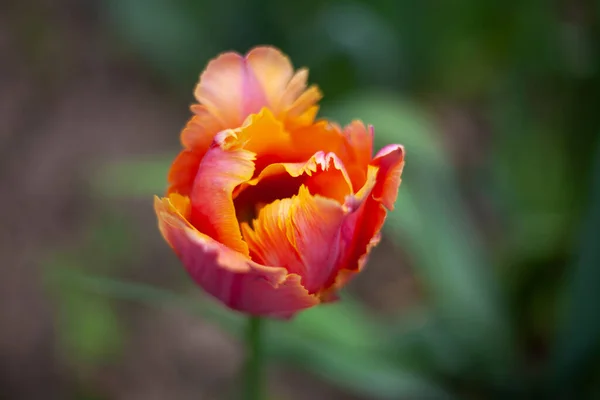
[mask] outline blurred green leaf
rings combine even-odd
[[[73,360],[88,365],[110,360],[120,355],[124,332],[119,320],[108,298],[84,291],[79,287],[68,286],[68,282],[57,279],[53,272],[71,268],[77,261],[65,255],[56,257],[46,264],[46,284],[56,302],[58,316],[57,320],[60,344]]]
[[[343,122],[347,122],[359,116],[366,122],[374,125],[376,142],[380,146],[391,143],[402,143],[406,150],[406,165],[395,211],[390,212],[386,226],[394,235],[396,242],[406,248],[425,287],[433,305],[448,331],[468,353],[463,353],[469,361],[478,366],[475,373],[486,373],[498,379],[507,372],[514,357],[512,334],[490,263],[459,194],[457,178],[439,143],[436,133],[428,116],[415,105],[389,94],[372,93],[354,96],[325,111],[330,116]]]
[[[392,329],[392,333],[396,340],[388,345],[390,351],[395,352],[397,359],[404,365],[411,365],[415,370],[430,373],[449,375],[456,375],[458,371],[465,371],[467,359],[453,336],[448,334],[448,330],[439,319],[429,310],[421,310],[417,309],[408,314],[403,315],[397,326]]]
[[[389,360],[360,352],[350,347],[331,345],[299,338],[293,339],[290,332],[284,332],[277,338],[271,351],[276,359],[291,361],[293,366],[299,366],[310,371],[323,379],[336,384],[341,388],[370,398],[387,399],[408,398],[431,399],[448,399],[453,398],[442,389],[439,385],[417,373],[404,368]]]
[[[582,389],[581,385],[590,378],[589,373],[594,371],[590,367],[592,361],[597,361],[600,354],[600,313],[597,308],[600,303],[600,251],[598,232],[600,225],[600,141],[598,141],[596,153],[594,179],[590,207],[587,217],[585,218],[578,251],[575,256],[573,273],[569,282],[567,293],[568,305],[565,311],[563,325],[556,346],[554,357],[554,376],[550,377],[552,383],[561,393],[572,396],[578,394]]]
[[[563,116],[549,116],[544,119],[536,118],[536,112],[528,102],[526,96],[518,91],[514,83],[500,95],[493,109],[494,146],[495,150],[490,163],[497,193],[496,200],[500,207],[507,209],[507,223],[509,231],[506,252],[511,259],[506,261],[513,265],[520,262],[540,260],[564,251],[566,244],[564,240],[569,227],[568,223],[576,210],[573,206],[573,194],[576,183],[565,152],[565,139],[556,133]],[[523,270],[514,272],[522,274]]]
[[[403,397],[416,397],[426,399],[438,399],[451,398],[439,386],[410,368],[397,363],[386,350],[387,342],[382,335],[384,327],[369,319],[364,311],[353,301],[347,299],[334,305],[325,305],[305,311],[291,322],[271,322],[268,337],[271,352],[276,359],[287,360],[316,374],[322,378],[337,384],[341,387],[372,398],[392,399]]]
[[[170,80],[173,85],[183,88],[192,87],[207,57],[216,53],[220,50],[214,47],[214,42],[208,38],[212,35],[206,28],[206,24],[202,21],[207,18],[202,13],[194,12],[192,7],[187,7],[185,2],[179,1],[157,0],[112,0],[102,3],[112,23],[111,27],[130,47],[147,61],[153,69]]]
[[[338,54],[346,56],[361,81],[370,84],[386,84],[398,78],[400,70],[400,44],[392,26],[383,15],[377,13],[367,4],[362,4],[355,2],[340,2],[328,4],[320,9],[311,24],[303,27],[301,40],[320,41],[321,46],[306,48],[297,46],[307,52],[303,58],[311,65],[318,66],[322,62],[332,58]],[[330,78],[334,78],[345,90],[348,86],[348,80],[335,79],[336,69],[332,69]],[[331,84],[325,80],[324,85]]]
[[[160,195],[164,193],[167,185],[167,174],[174,158],[173,154],[168,156],[158,156],[152,159],[147,157],[139,158],[132,158],[117,162],[113,162],[100,166],[91,180],[93,192],[98,196],[120,198],[126,198],[149,197],[153,195]]]
[[[390,359],[382,346],[383,342],[378,337],[382,330],[366,317],[351,300],[334,305],[318,307],[304,312],[290,322],[268,321],[265,339],[268,354],[274,360],[299,366],[343,388],[372,398],[385,399],[396,399],[402,397],[414,397],[425,399],[451,399],[450,395],[435,383],[414,372],[399,366]],[[61,269],[56,276],[66,283],[99,294],[161,306],[177,306],[213,319],[238,337],[243,331],[245,320],[241,314],[231,312],[213,301],[202,301],[184,297],[169,291],[137,283],[132,283],[101,277],[90,276],[74,270]]]

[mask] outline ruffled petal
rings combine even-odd
[[[232,309],[256,315],[283,318],[289,318],[300,310],[314,306],[321,301],[318,297],[309,294],[301,284],[299,275],[290,274],[283,268],[260,265],[241,254],[197,231],[185,218],[181,211],[185,212],[185,203],[190,204],[183,197],[175,194],[163,199],[155,198],[155,207],[160,231],[179,257],[194,281],[206,291]]]
[[[401,182],[401,176],[404,165],[404,150],[402,145],[389,145],[380,150],[372,161],[371,164],[379,168],[376,185],[373,190],[373,196],[375,200],[379,201],[389,210],[393,210],[395,201],[396,201],[399,187]]]
[[[296,181],[296,188],[305,185],[312,194],[316,194],[336,200],[340,203],[344,203],[346,196],[352,194],[352,185],[349,177],[341,160],[333,153],[325,153],[322,151],[318,151],[310,157],[309,161],[296,163],[277,163],[271,164],[264,168],[257,177],[239,186],[234,195],[237,196],[246,190],[254,190],[248,187],[256,186],[256,190],[263,190],[262,183],[267,183],[268,187],[271,187],[271,183],[285,187],[291,186],[289,178],[301,178]]]
[[[320,196],[312,196],[305,186],[301,186],[297,196],[276,201],[262,208],[257,219],[253,221],[253,229],[246,223],[242,223],[242,232],[249,246],[252,257],[262,263],[284,267],[287,271],[301,276],[303,286],[311,293],[318,293],[337,266],[340,255],[340,227],[345,215],[342,206],[338,203]]]
[[[241,147],[256,154],[256,172],[260,171],[266,166],[274,162],[278,162],[283,159],[294,160],[305,159],[308,155],[304,156],[306,150],[294,143],[293,137],[275,117],[269,109],[263,108],[259,113],[249,116],[242,127],[236,130],[237,139]]]
[[[307,69],[301,69],[295,75],[291,61],[288,57],[275,48],[269,47],[257,47],[249,52],[246,58],[249,67],[260,84],[267,100],[267,104],[277,117],[284,122],[287,127],[291,129],[301,126],[309,125],[314,121],[318,108],[315,104],[323,97],[316,85],[306,89],[308,73]]]
[[[304,92],[289,106],[284,109],[284,120],[286,121],[286,125],[292,129],[309,125],[313,123],[319,108],[316,104],[322,98],[322,94],[317,86],[311,86]]]
[[[214,145],[205,155],[200,163],[191,194],[192,211],[191,216],[191,222],[198,230],[208,235],[217,241],[244,255],[248,255],[248,247],[242,239],[232,197],[232,193],[235,187],[251,178],[254,170],[254,153],[240,148],[228,148],[227,140],[230,136],[224,135],[218,138],[221,142]]]
[[[306,88],[308,77],[308,70],[305,68],[300,68],[296,73],[289,82],[286,87],[283,93],[281,98],[280,103],[288,107],[294,103],[300,96],[304,92]]]
[[[288,131],[281,121],[276,118],[272,111],[264,107],[260,112],[249,116],[241,127],[235,130],[235,136],[238,146],[253,152],[257,155],[256,166],[257,173],[270,164],[282,162],[303,162],[309,158],[318,151],[335,152],[344,146],[344,138],[340,131],[321,123],[295,131]]]

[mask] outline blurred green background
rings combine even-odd
[[[10,0],[0,6],[0,175],[3,189],[0,250],[4,268],[0,285],[0,399],[235,399],[243,353],[239,338],[244,321],[204,296],[189,280],[156,228],[151,196],[164,192],[168,165],[178,150],[178,134],[188,117],[195,81],[209,59],[226,50],[245,52],[259,43],[279,46],[299,66],[310,67],[310,80],[325,92],[320,115],[345,123],[357,117],[375,126],[377,148],[389,143],[404,143],[408,159],[396,210],[389,215],[383,242],[374,252],[366,271],[343,293],[344,301],[305,312],[291,323],[271,323],[267,329],[270,399],[600,399],[600,133],[599,8],[595,2],[579,0],[552,2],[539,0],[371,1],[112,0],[94,1]]]

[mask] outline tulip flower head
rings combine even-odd
[[[387,211],[393,209],[404,163],[404,151],[401,145],[389,145],[373,156],[373,128],[356,120],[344,128],[326,120],[315,120],[321,93],[316,86],[307,86],[307,69],[301,69],[295,72],[289,59],[278,50],[270,47],[257,47],[244,56],[232,52],[223,54],[208,63],[194,92],[198,104],[192,105],[193,116],[181,133],[182,150],[173,163],[168,176],[169,187],[165,198],[155,198],[155,208],[161,233],[177,255],[194,281],[207,292],[232,309],[258,316],[289,318],[301,310],[336,299],[336,292],[364,267],[370,250],[378,243]]]

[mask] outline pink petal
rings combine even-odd
[[[386,218],[386,211],[379,201],[373,200],[372,193],[376,183],[378,168],[373,166],[369,166],[366,183],[355,195],[348,198],[345,206],[349,211],[344,220],[341,227],[340,245],[341,251],[344,256],[339,262],[336,271],[332,273],[326,286],[330,287],[330,291],[334,291],[342,287],[357,273],[363,268],[366,263],[370,251],[379,241],[380,237],[379,233]]]
[[[300,70],[295,76],[291,61],[282,53],[273,47],[255,47],[245,57],[233,52],[225,53],[208,63],[195,90],[195,97],[224,129],[238,128],[249,115],[257,113],[262,107],[267,107],[291,129],[313,123],[318,107],[315,105],[322,96],[319,90],[314,86],[306,90],[307,70]]]
[[[191,194],[192,211],[191,222],[197,229],[230,248],[248,256],[248,247],[242,239],[233,201],[232,194],[235,187],[251,178],[254,170],[254,153],[241,149],[227,149],[225,145],[216,143],[205,155],[199,166]],[[227,140],[226,135],[222,135],[221,140]]]
[[[252,70],[247,67],[246,59],[237,53],[230,52],[221,55],[210,62],[200,77],[200,81],[195,90],[195,98],[211,112],[220,122],[224,128],[234,128],[240,126],[244,120],[249,114],[258,112],[263,107],[267,105],[265,94]]]
[[[194,281],[206,291],[232,309],[256,315],[283,318],[289,318],[299,311],[319,303],[320,299],[309,294],[302,286],[298,275],[290,274],[283,268],[260,265],[241,254],[199,232],[187,222],[169,198],[155,198],[155,206],[160,230],[167,241],[173,248]]]
[[[340,262],[338,273],[332,280],[333,290],[342,286],[365,266],[370,250],[380,241],[380,233],[387,215],[386,209],[393,209],[401,179],[402,168],[404,164],[404,151],[401,145],[390,145],[382,149],[376,156],[368,167],[366,183],[353,198],[348,198],[346,206],[352,211],[345,220],[342,229],[342,247],[346,257]]]
[[[404,148],[400,145],[388,145],[379,151],[370,164],[379,167],[379,171],[377,177],[377,182],[373,190],[373,196],[375,200],[379,201],[389,210],[393,210],[401,180],[401,176],[404,165]]]

